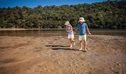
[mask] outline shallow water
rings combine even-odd
[[[7,30],[9,31],[0,31],[0,36],[46,36],[44,37],[53,36],[63,36],[67,35],[66,31],[62,30],[63,31],[50,31],[36,30],[11,30],[13,31]],[[119,36],[126,36],[126,30],[91,30],[91,33],[94,35],[106,35]]]

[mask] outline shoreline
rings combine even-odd
[[[51,30],[55,31],[56,29],[56,31],[61,30],[65,30],[65,28],[47,28],[43,29],[35,28],[0,28],[0,32],[1,31],[14,30],[44,30],[51,31]],[[121,31],[126,31],[126,29],[94,29],[88,28],[91,30],[107,30],[105,31],[110,30],[108,31],[114,30],[112,31],[116,30]],[[74,27],[74,29],[75,29],[75,28]]]
[[[58,30],[56,31],[61,30],[65,30],[65,28],[60,29],[56,28],[51,29],[51,28],[42,29],[36,28],[26,28],[28,29],[24,28],[0,28],[0,31],[6,31],[10,30],[8,31],[15,30],[48,30],[46,31],[54,30],[52,31]]]

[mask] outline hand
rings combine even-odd
[[[90,32],[87,34],[92,35]]]
[[[76,32],[74,32],[74,35],[76,35]]]

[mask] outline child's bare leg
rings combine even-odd
[[[84,40],[84,50],[86,50],[86,40]]]
[[[80,40],[80,49],[78,50],[82,50],[82,40]]]
[[[70,44],[70,48],[72,48],[72,42],[71,37],[69,40]]]
[[[71,40],[73,45],[75,45],[75,42],[73,37]]]

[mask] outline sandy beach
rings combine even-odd
[[[42,37],[26,36],[22,37],[10,36],[0,36],[0,74],[126,74],[126,37],[120,36],[99,35],[90,35],[92,36],[88,36],[87,40],[88,48],[87,47],[88,51],[86,52],[78,51],[79,47],[79,45],[78,36],[75,36],[76,45],[71,49],[69,49],[69,45],[68,43],[67,36],[60,36]]]

